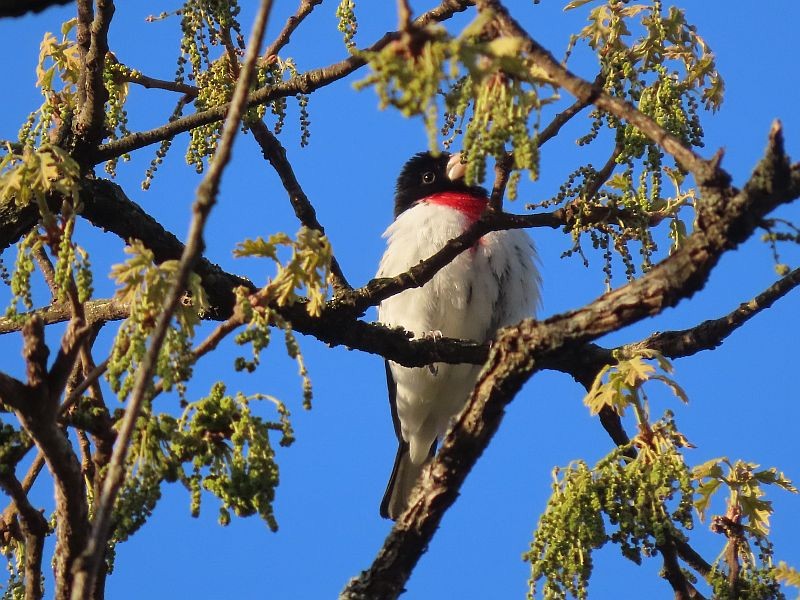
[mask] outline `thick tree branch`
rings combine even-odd
[[[63,5],[71,2],[74,0],[0,0],[0,18],[11,17],[17,17],[22,16],[30,12],[38,13],[52,6]]]
[[[48,350],[44,343],[44,326],[40,319],[32,317],[27,319],[23,330],[24,344],[23,353],[27,366],[28,383],[14,406],[19,421],[35,442],[44,457],[53,476],[56,495],[56,543],[55,560],[56,596],[59,600],[68,596],[72,563],[83,547],[87,532],[88,510],[80,467],[68,439],[57,423],[57,406],[50,394],[46,363]]]
[[[86,157],[90,156],[105,136],[105,115],[104,106],[109,97],[105,86],[103,77],[106,55],[109,51],[107,36],[110,24],[115,8],[112,0],[96,0],[96,11],[92,11],[91,0],[78,0],[78,12],[79,18],[77,38],[82,62],[78,84],[79,111],[74,125],[78,140],[74,154],[77,161],[87,167]]]
[[[124,240],[139,239],[153,252],[157,263],[180,258],[184,250],[184,246],[174,234],[165,230],[163,226],[127,197],[122,189],[115,183],[103,180],[93,180],[84,182],[81,195],[81,201],[84,207],[81,215],[96,226],[112,232]],[[194,267],[194,271],[201,277],[211,305],[209,318],[219,320],[227,318],[233,311],[235,300],[233,290],[240,285],[255,291],[255,286],[247,279],[225,272],[218,266],[201,257]],[[108,310],[119,313],[120,306],[109,306]]]
[[[704,215],[684,246],[641,278],[604,295],[582,308],[538,322],[528,320],[500,332],[494,343],[468,403],[446,436],[439,452],[426,470],[427,474],[412,494],[408,508],[396,523],[370,568],[348,584],[341,598],[394,598],[401,592],[408,577],[433,536],[444,513],[456,499],[461,485],[499,426],[506,406],[530,377],[541,368],[540,362],[550,356],[660,312],[699,291],[723,253],[734,248],[755,230],[761,218],[777,206],[800,196],[800,167],[790,168],[784,153],[780,127],[774,125],[766,154],[743,190],[737,191],[727,185],[729,179],[722,171],[705,181],[715,181],[715,187],[706,189],[707,197],[698,203],[698,214]]]

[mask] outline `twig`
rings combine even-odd
[[[80,398],[85,391],[91,387],[95,386],[99,377],[103,375],[108,368],[109,359],[107,358],[87,372],[85,372],[82,381],[71,390],[60,407],[59,416],[63,417],[69,410]]]
[[[123,73],[121,77],[125,81],[136,84],[148,89],[159,89],[181,93],[193,98],[200,92],[197,87],[189,84],[149,77],[137,71]]]
[[[151,130],[136,133],[101,145],[92,156],[92,163],[97,164],[147,146],[176,136],[199,126],[221,120],[225,117],[231,105],[225,104],[171,122]],[[290,96],[301,92],[307,94],[338,81],[365,65],[367,61],[359,54],[322,68],[314,69],[275,85],[259,89],[248,96],[247,106],[269,103],[276,98]],[[443,21],[455,13],[465,10],[468,4],[467,0],[444,0],[439,6],[422,15],[413,22],[420,27],[432,21]],[[378,51],[399,37],[397,31],[386,34],[365,51]]]
[[[579,99],[562,112],[557,114],[548,126],[540,132],[537,142],[540,147],[545,143],[557,135],[565,124],[591,103],[584,99]]]
[[[192,268],[203,249],[203,230],[209,214],[215,203],[220,181],[225,167],[230,158],[231,150],[247,100],[247,92],[249,88],[272,4],[272,0],[262,0],[253,27],[244,64],[236,85],[218,149],[214,160],[199,187],[193,209],[194,214],[187,241],[179,266],[152,335],[150,345],[141,361],[108,467],[101,495],[96,509],[92,532],[78,566],[72,591],[74,598],[83,598],[88,591],[94,589],[94,582],[104,554],[110,526],[113,505],[125,476],[125,462],[140,408],[150,386],[155,363],[172,317],[185,288]]]
[[[321,4],[323,0],[302,0],[295,14],[289,17],[284,27],[272,43],[267,47],[262,56],[267,59],[273,56],[277,56],[281,49],[289,43],[292,34],[308,15],[313,11],[315,7]]]
[[[407,32],[410,30],[412,21],[412,11],[408,0],[397,0],[398,9],[398,31]]]
[[[693,174],[699,185],[703,186],[715,176],[717,165],[700,157],[652,119],[639,111],[629,103],[610,95],[598,85],[587,81],[570,72],[547,50],[532,38],[525,29],[520,26],[499,0],[476,0],[479,11],[490,10],[505,34],[522,40],[522,52],[530,58],[557,84],[567,90],[581,102],[590,103],[622,120],[629,122],[673,157],[685,169]]]

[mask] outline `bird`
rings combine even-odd
[[[540,301],[541,283],[535,247],[524,229],[488,232],[471,248],[464,251],[421,287],[405,290],[382,301],[378,307],[378,322],[389,327],[402,327],[416,339],[427,337],[458,338],[483,343],[491,341],[499,329],[533,316]],[[386,248],[379,265],[377,277],[395,277],[437,252],[450,240],[465,232],[482,214],[489,203],[485,188],[465,182],[466,167],[460,154],[419,152],[405,163],[397,180],[394,199],[394,220],[385,231]],[[423,367],[408,367],[386,360],[385,365],[390,408],[398,447],[390,479],[380,506],[380,515],[395,521],[407,506],[409,496],[426,463],[435,455],[438,440],[444,436],[451,420],[464,406],[475,384],[481,365],[436,363]]]

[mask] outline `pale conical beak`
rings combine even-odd
[[[464,178],[466,171],[466,164],[462,163],[461,158],[461,153],[459,152],[452,155],[447,163],[446,172],[448,179],[455,181]]]

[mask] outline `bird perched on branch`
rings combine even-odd
[[[482,343],[493,339],[498,329],[532,316],[539,299],[540,278],[535,263],[535,250],[529,237],[522,229],[487,233],[471,248],[463,252],[420,288],[408,289],[385,300],[378,307],[378,320],[385,325],[403,327],[417,338],[429,336],[467,339]],[[401,274],[439,250],[450,240],[465,232],[481,215],[489,202],[485,188],[466,185],[460,154],[434,154],[426,152],[413,156],[402,169],[396,186],[394,220],[385,233],[387,248],[380,263],[378,277],[391,277]],[[406,507],[409,495],[425,464],[435,453],[437,441],[446,432],[450,419],[461,410],[473,389],[480,365],[439,363],[419,368],[408,368],[387,360],[386,371],[391,412],[399,445],[392,473],[380,509],[382,517],[397,519]]]

